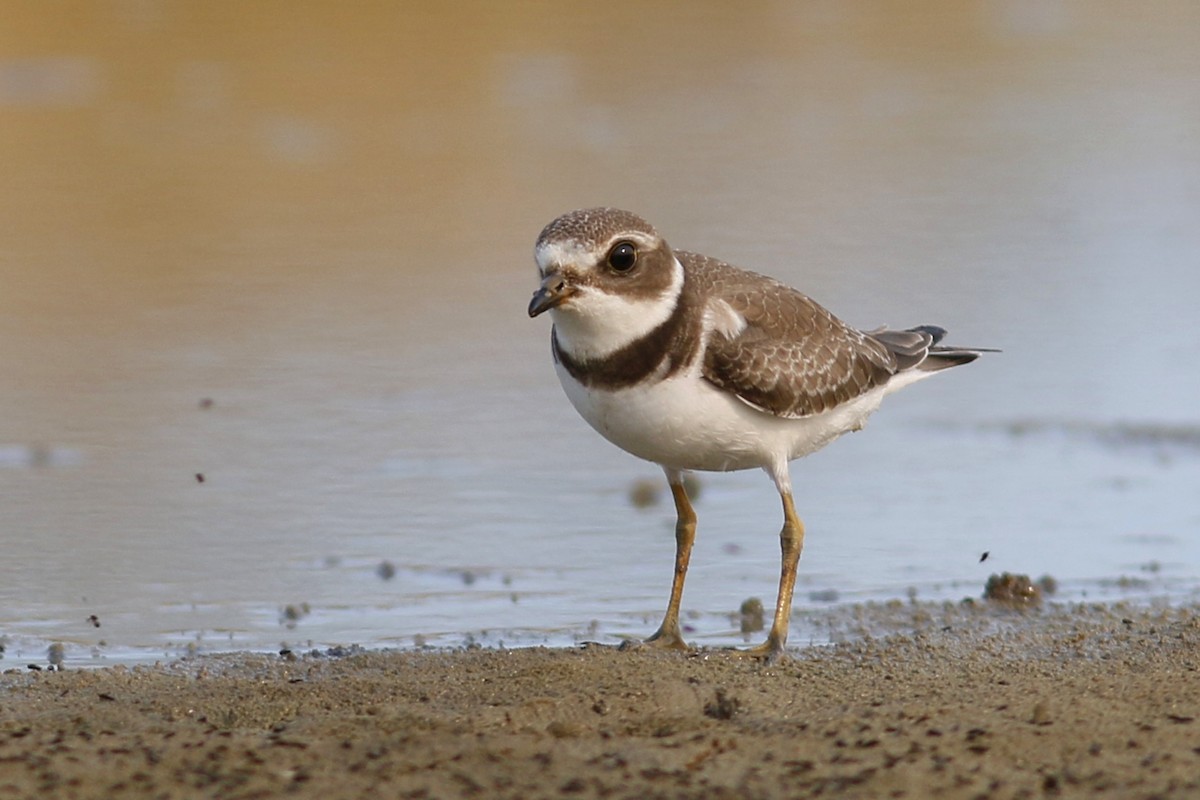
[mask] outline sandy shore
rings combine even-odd
[[[365,653],[345,657],[230,654],[149,667],[34,672],[6,660],[0,682],[0,797],[451,797],[712,798],[803,797],[1013,798],[1052,797],[1200,797],[1200,610],[1064,606],[1020,614],[968,607],[916,604],[846,610],[862,623],[903,632],[835,646],[798,648],[787,662],[764,666],[716,650],[684,655],[596,646],[557,650]]]

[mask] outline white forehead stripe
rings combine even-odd
[[[617,241],[627,240],[636,243],[641,249],[654,249],[661,241],[640,231],[616,232],[602,243],[594,243],[590,246],[573,238],[548,240],[539,242],[535,249],[535,260],[539,270],[543,273],[551,269],[568,266],[587,267],[598,261]]]
[[[589,250],[574,240],[566,240],[564,241],[548,241],[539,243],[535,250],[535,260],[538,268],[543,274],[550,269],[591,259]]]

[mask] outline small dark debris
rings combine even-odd
[[[206,479],[204,473],[195,473],[195,480],[199,483],[204,483]]]
[[[630,487],[628,496],[631,504],[634,508],[645,509],[658,505],[661,498],[661,489],[658,482],[650,479],[637,479]]]
[[[32,671],[41,671],[42,669],[41,665],[31,663],[27,665],[27,668]]]
[[[990,551],[984,551],[979,558],[979,562],[981,563],[987,560],[990,554]]]
[[[735,698],[726,694],[725,689],[719,688],[715,692],[715,697],[713,701],[706,704],[704,708],[704,714],[711,718],[719,720],[728,720],[733,718],[741,708],[741,703]]]
[[[386,581],[390,580],[396,575],[396,568],[394,564],[387,560],[383,560],[378,565],[375,571],[378,577]]]
[[[47,649],[47,657],[51,666],[56,668],[61,666],[65,657],[65,646],[60,642],[53,642]]]
[[[739,609],[740,621],[740,629],[743,634],[762,631],[765,626],[765,611],[761,599],[754,597],[744,600]]]
[[[210,397],[201,398],[198,404],[200,409],[211,409],[214,405],[214,400]]]
[[[994,574],[989,577],[985,586],[983,597],[992,602],[1018,609],[1040,607],[1042,600],[1042,590],[1040,586],[1033,583],[1027,575],[1014,574],[1006,572],[999,575]]]
[[[309,603],[305,602],[300,604],[289,604],[282,609],[280,615],[280,623],[286,625],[289,629],[294,628],[297,622],[308,615],[311,610]]]
[[[101,627],[101,623],[97,615],[93,614],[88,617],[86,621],[91,624],[95,628]]]
[[[564,739],[577,737],[583,733],[583,727],[577,723],[569,721],[559,720],[554,720],[546,728],[547,733],[558,739]]]
[[[114,696],[106,692],[98,693],[98,698],[102,701],[106,701],[111,702],[117,700]]]
[[[273,736],[269,739],[272,746],[298,749],[303,750],[308,749],[308,743],[296,740],[285,739]]]
[[[1193,722],[1195,718],[1191,716],[1168,714],[1167,719],[1174,723],[1181,724],[1189,723]]]

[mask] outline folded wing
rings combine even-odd
[[[689,253],[677,253],[692,280],[697,280],[715,301],[724,303],[746,322],[734,329],[729,326],[711,332],[703,360],[703,378],[754,407],[780,417],[801,418],[819,414],[888,382],[894,375],[910,369],[932,370],[972,361],[978,352],[934,347],[946,331],[929,325],[902,331],[860,331],[846,324],[804,294],[763,276],[741,271],[714,259]]]

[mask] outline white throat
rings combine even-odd
[[[676,258],[673,262],[671,284],[660,294],[651,298],[635,298],[617,293],[609,293],[588,285],[580,286],[578,293],[567,303],[551,310],[557,340],[560,347],[576,359],[590,360],[604,357],[645,336],[667,320],[676,308],[683,285],[684,275],[683,267]]]

